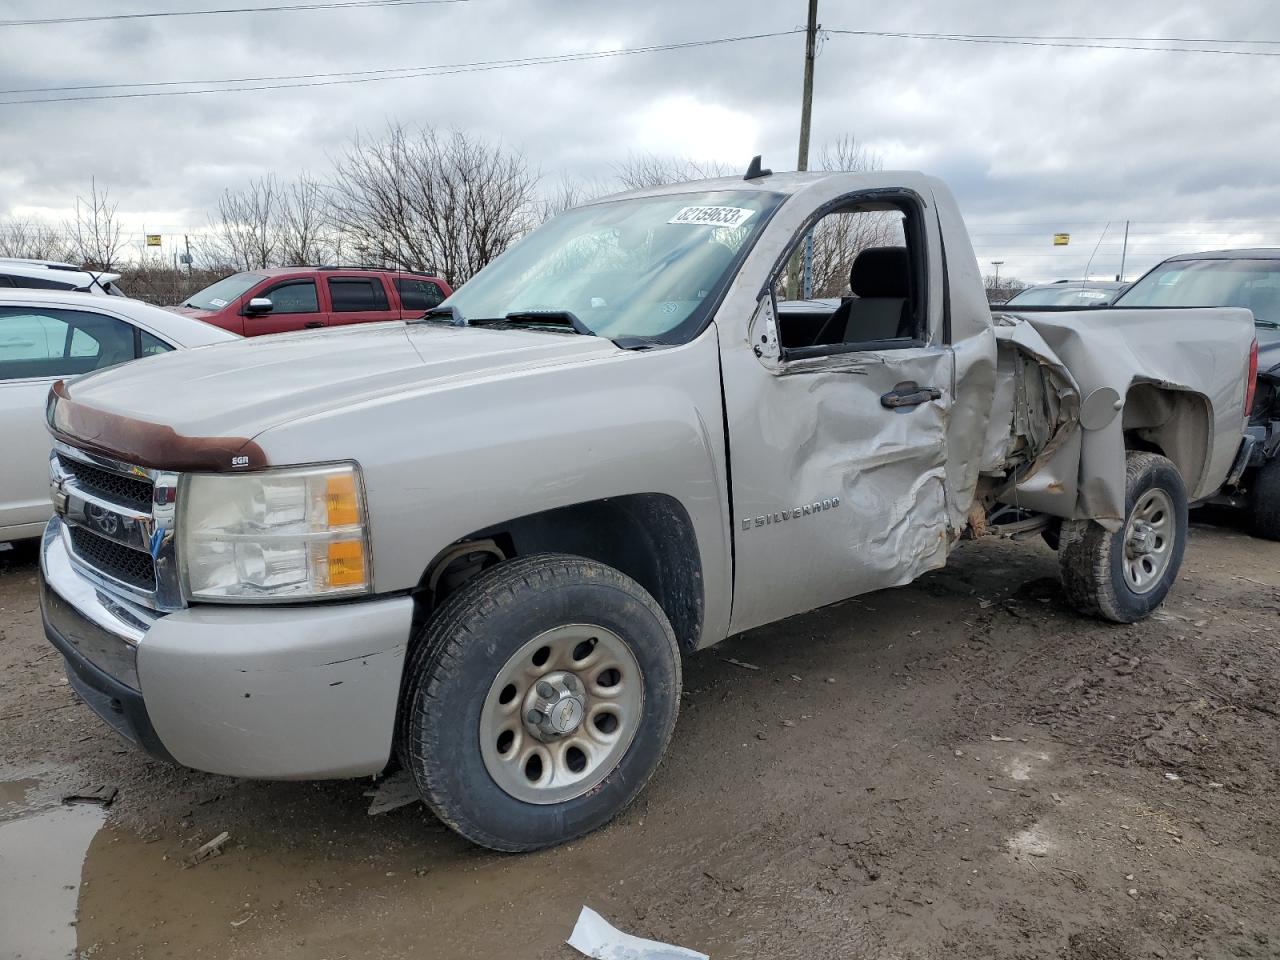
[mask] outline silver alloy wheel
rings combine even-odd
[[[605,779],[626,753],[638,729],[644,705],[643,677],[633,652],[620,637],[599,625],[573,624],[550,629],[522,645],[500,670],[491,685],[481,710],[479,735],[482,756],[487,771],[500,788],[517,799],[536,804],[559,803],[583,795]]]
[[[1136,594],[1147,594],[1160,582],[1168,568],[1174,552],[1177,526],[1172,499],[1162,488],[1153,488],[1141,494],[1126,523],[1124,530],[1124,575],[1129,588]]]

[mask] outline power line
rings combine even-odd
[[[259,84],[255,86],[215,87],[192,90],[146,90],[141,92],[29,98],[0,101],[0,106],[21,104],[128,99],[315,87],[374,82],[429,76],[441,76],[547,64],[579,62],[656,52],[703,47],[785,36],[804,32],[801,28],[784,31],[599,51],[454,64],[447,64],[338,73],[231,79],[208,81],[174,81],[128,84],[89,85],[78,89],[113,89],[146,87],[159,84],[174,85],[205,82]],[[0,91],[4,95],[22,92],[48,92],[57,88],[47,88],[43,91],[34,88],[29,90]],[[295,80],[304,82],[261,82]]]
[[[426,5],[466,2],[469,0],[330,0],[332,1],[258,7],[230,8],[177,11],[161,11],[115,14],[5,20],[0,21],[0,27],[50,25],[174,17],[186,17],[231,14],[278,12],[292,12],[337,9]]]
[[[1145,43],[1208,43],[1234,45],[1280,45],[1280,40],[1264,39],[1205,38],[1104,36],[1056,35],[1050,36],[1026,35],[971,34],[942,34],[942,36],[951,36],[975,39],[1007,39],[1069,41],[1122,42]]]
[[[550,64],[578,62],[787,36],[805,31],[798,28],[791,30],[631,48],[487,61],[326,73],[214,79],[97,84],[0,90],[2,97],[30,93],[55,93],[104,90],[126,90],[134,92],[31,98],[0,101],[0,106],[33,103],[74,102],[318,87],[445,75]],[[1138,39],[1130,38],[957,34],[833,29],[824,31],[835,35],[1021,45],[1063,48],[1280,57],[1280,52],[1182,47],[1135,46],[1096,42],[1075,42]],[[238,10],[198,11],[127,15],[119,17],[202,14],[228,12],[261,12],[272,9],[292,10],[358,6],[464,2],[468,0],[340,0],[336,2]],[[1152,42],[1171,43],[1280,44],[1277,40],[1259,40],[1166,38]],[[155,90],[159,87],[189,86],[197,84],[239,84],[190,90]],[[1,27],[26,21],[0,21]]]
[[[979,44],[995,44],[1074,49],[1089,49],[1266,57],[1280,57],[1280,51],[1237,50],[1205,47],[1179,47],[1105,43],[1108,38],[1100,37],[1080,38],[1080,43],[1069,37],[1046,36],[950,34],[896,31],[844,30],[831,29],[825,32],[840,35],[887,38],[931,40]],[[1196,42],[1234,44],[1263,43],[1276,45],[1279,41],[1213,40],[1206,39],[1177,41],[1191,43]]]

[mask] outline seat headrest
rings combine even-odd
[[[909,297],[910,267],[907,248],[902,246],[866,248],[859,253],[852,264],[850,275],[850,289],[859,298],[905,298]]]

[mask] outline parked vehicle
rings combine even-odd
[[[453,289],[441,278],[418,273],[341,267],[290,267],[239,273],[215,282],[171,309],[246,337],[339,325],[417,318],[451,294]]]
[[[1115,305],[1127,309],[1157,309],[1215,306],[1245,307],[1252,312],[1257,329],[1258,351],[1245,374],[1252,400],[1246,431],[1246,445],[1229,474],[1223,491],[1216,500],[1249,511],[1252,532],[1267,539],[1280,540],[1280,248],[1230,250],[1181,255],[1166,259],[1133,284]]]
[[[49,408],[57,514],[42,540],[44,624],[78,691],[111,725],[155,754],[201,769],[241,777],[308,778],[376,775],[397,752],[428,805],[465,838],[500,851],[533,850],[594,830],[631,802],[656,770],[679,712],[682,652],[863,592],[899,585],[941,566],[964,535],[1055,536],[1068,599],[1084,612],[1124,623],[1143,618],[1162,601],[1177,576],[1186,537],[1187,502],[1218,488],[1238,451],[1245,396],[1240,376],[1255,333],[1245,310],[1100,312],[993,317],[959,209],[942,182],[916,173],[766,174],[755,163],[747,178],[675,184],[597,201],[545,222],[421,320],[228,344],[88,377],[56,389]],[[860,250],[850,266],[851,297],[822,309],[785,310],[793,253],[830,218],[870,218],[898,244]],[[109,506],[101,519],[82,510],[88,501]]]
[[[43,414],[51,385],[60,380],[175,349],[237,339],[224,331],[124,297],[94,297],[72,292],[0,289],[0,451],[0,542],[39,536],[51,515],[48,462],[51,443]]]
[[[76,291],[107,296],[126,296],[117,284],[121,274],[89,270],[64,262],[8,258],[0,258],[0,289],[13,288]]]
[[[1121,282],[1082,280],[1061,280],[1053,283],[1027,287],[1004,302],[1003,306],[1020,308],[1030,306],[1069,308],[1075,309],[1110,305],[1128,285]]]

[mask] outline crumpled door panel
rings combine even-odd
[[[886,586],[905,584],[945,562],[949,540],[946,483],[947,426],[952,400],[952,352],[944,348],[928,347],[802,360],[768,372],[752,357],[751,402],[730,407],[737,583],[751,586],[735,594],[733,630],[740,630]],[[892,411],[880,399],[906,382],[941,390],[939,399]],[[741,380],[726,378],[731,403]]]

